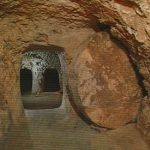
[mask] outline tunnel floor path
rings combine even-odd
[[[138,130],[136,129],[135,124],[130,124],[126,126],[122,127],[118,129],[100,133],[99,131],[93,129],[84,122],[78,117],[70,117],[61,113],[54,109],[53,110],[49,109],[43,110],[26,110],[27,122],[28,123],[14,129],[9,136],[5,141],[5,143],[0,150],[149,150],[149,149],[143,140]]]
[[[62,99],[62,94],[59,92],[44,92],[42,93],[41,93],[37,95],[33,94],[29,95],[23,95],[22,97],[23,103],[25,107],[25,108],[32,109],[39,109],[44,108],[48,109],[57,108],[61,105]]]

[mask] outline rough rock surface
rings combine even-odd
[[[76,79],[78,83],[77,86],[78,91],[81,102],[85,110],[85,113],[89,116],[92,121],[101,126],[109,128],[116,128],[134,120],[139,112],[139,108],[141,99],[141,90],[134,70],[130,62],[128,57],[124,51],[116,44],[112,42],[109,36],[106,32],[103,32],[98,34],[91,38],[87,46],[81,50],[80,55],[77,56],[74,61],[74,68],[77,79]]]
[[[146,90],[150,93],[150,43],[150,0],[93,0],[89,1],[85,0],[59,0],[55,1],[51,0],[32,0],[34,1],[26,0],[0,0],[0,47],[3,47],[0,50],[0,83],[5,91],[2,95],[4,102],[7,102],[8,107],[14,122],[17,122],[22,114],[22,104],[20,100],[19,81],[19,73],[21,53],[31,44],[40,44],[44,45],[53,44],[64,47],[66,51],[66,57],[68,68],[70,68],[69,64],[72,62],[72,58],[75,57],[77,48],[95,32],[91,29],[94,29],[96,33],[106,29],[113,37],[115,37],[125,45],[128,50],[130,56],[136,64],[143,77]],[[148,105],[146,109],[150,109]]]
[[[142,111],[139,117],[138,122],[138,127],[144,136],[145,136],[148,143],[150,146],[150,139],[149,141],[150,137],[150,100],[144,100],[143,103]]]
[[[10,118],[8,109],[6,101],[4,101],[3,92],[4,92],[3,89],[2,85],[0,85],[0,107],[1,105],[0,110],[0,140],[2,140],[2,137],[3,139],[5,133],[7,132],[10,122]]]

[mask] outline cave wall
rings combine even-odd
[[[144,139],[145,137],[145,139],[150,146],[150,101],[146,99],[145,99],[142,104],[142,110],[138,118],[138,125],[137,123],[138,129],[140,129],[141,132],[143,136]]]
[[[9,112],[11,112],[11,118],[13,118],[14,122],[17,122],[22,114],[22,105],[20,101],[19,82],[19,66],[22,53],[30,44],[40,44],[45,45],[52,44],[60,46],[65,48],[67,65],[69,69],[72,62],[72,58],[77,56],[76,51],[82,49],[84,45],[88,45],[88,40],[94,33],[104,29],[125,45],[131,58],[137,66],[139,71],[143,77],[146,90],[150,93],[150,58],[149,60],[150,52],[150,27],[149,29],[150,21],[150,2],[147,0],[127,0],[129,1],[121,0],[122,1],[114,0],[110,1],[106,0],[102,0],[98,1],[94,0],[90,1],[83,0],[81,1],[77,0],[39,1],[41,0],[33,1],[23,1],[25,0],[10,1],[2,0],[0,3],[0,72],[0,83],[4,90],[2,98],[8,107],[4,108]],[[145,97],[143,104],[143,111],[138,120],[138,124],[142,132],[147,136],[150,132],[148,127],[150,126],[149,119],[147,113],[150,108],[148,98]],[[74,78],[73,73],[69,77]]]
[[[1,101],[4,101],[5,105],[0,106],[3,110],[1,112],[1,121],[3,125],[3,129],[7,127],[10,121],[15,125],[17,125],[24,120],[24,112],[22,103],[21,99],[20,86],[19,80],[21,59],[23,54],[26,50],[31,44],[48,46],[50,44],[56,45],[65,48],[65,56],[67,65],[69,65],[71,61],[73,53],[79,46],[83,42],[91,36],[94,32],[91,28],[79,29],[71,29],[67,27],[62,26],[57,26],[58,30],[61,29],[61,31],[53,31],[54,26],[50,26],[49,22],[41,23],[44,20],[40,20],[35,26],[34,22],[23,17],[20,18],[23,22],[17,23],[13,21],[19,18],[13,17],[8,18],[10,19],[6,18],[1,22],[1,29],[0,43],[1,47],[0,54],[0,83],[3,88],[1,94],[2,98]],[[64,71],[66,69],[64,65],[64,56],[58,55],[61,60],[61,65],[63,66],[63,74],[67,74]],[[66,93],[66,89],[63,88],[63,99],[68,99]],[[61,110],[66,106],[66,101],[62,101]],[[66,83],[63,83],[63,87],[64,87]]]

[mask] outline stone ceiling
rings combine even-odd
[[[16,18],[10,21],[18,22],[24,18],[35,21],[42,20],[49,21],[49,24],[58,24],[64,26],[68,26],[69,28],[82,27],[89,27],[96,28],[96,26],[99,22],[105,24],[109,24],[111,27],[111,32],[115,35],[120,37],[118,38],[127,39],[130,35],[131,40],[136,41],[136,44],[147,44],[144,46],[148,47],[150,40],[150,30],[149,26],[150,22],[150,9],[149,11],[150,1],[148,0],[93,0],[89,1],[83,0],[56,0],[58,1],[50,0],[31,0],[33,1],[27,0],[0,0],[0,18],[2,19],[7,17],[10,18]],[[131,44],[133,42],[126,41],[132,48],[136,46]]]

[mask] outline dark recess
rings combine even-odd
[[[27,94],[31,94],[32,90],[32,74],[31,70],[27,69],[21,69],[20,72],[20,82],[21,94],[23,95]]]
[[[93,29],[97,32],[105,31],[106,32],[110,32],[111,28],[111,26],[107,24],[101,23],[96,21],[94,24],[94,21],[91,25]]]
[[[43,86],[45,86],[43,88],[44,92],[55,92],[60,90],[59,77],[59,75],[56,69],[46,69],[46,72],[45,70],[43,77],[44,75],[44,82]]]

